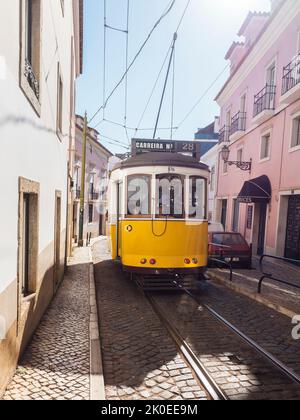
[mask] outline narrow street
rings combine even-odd
[[[47,311],[34,335],[17,368],[16,373],[3,398],[5,400],[88,400],[90,396],[90,354],[89,331],[90,310],[89,303],[89,250],[86,248],[81,250],[75,250],[75,255],[71,260],[64,281],[57,294]]]
[[[201,401],[242,400],[300,400],[300,0],[0,0],[0,187],[2,202],[0,217],[0,401],[36,400],[93,401],[98,415],[134,417],[141,415],[180,415],[199,416]]]

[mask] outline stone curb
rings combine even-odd
[[[210,276],[212,280],[216,283],[226,287],[234,291],[258,302],[259,303],[263,304],[269,308],[275,310],[275,311],[292,319],[297,314],[293,311],[287,308],[273,302],[257,293],[248,291],[244,287],[231,283],[226,280],[221,276],[215,273],[210,272]]]
[[[99,328],[98,310],[97,308],[96,291],[94,273],[94,268],[91,248],[89,248],[89,273],[90,295],[90,327],[89,325],[90,333],[90,400],[95,401],[102,401],[106,400],[104,379],[102,357]]]

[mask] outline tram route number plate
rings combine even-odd
[[[175,152],[177,153],[200,154],[200,144],[195,141],[182,141],[160,140],[136,139],[132,139],[132,154],[134,155],[139,153],[148,152],[152,152],[156,151],[161,152]]]

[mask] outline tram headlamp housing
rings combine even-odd
[[[156,264],[156,260],[153,258],[151,259],[149,260],[151,261],[149,261],[151,265],[155,265]]]

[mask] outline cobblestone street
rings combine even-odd
[[[193,376],[192,372],[178,352],[177,348],[148,303],[142,294],[133,283],[127,282],[121,272],[119,267],[115,265],[107,251],[107,242],[103,240],[94,246],[95,276],[98,298],[104,369],[107,399],[132,400],[142,399],[169,400],[194,400],[207,399],[207,395],[199,385]]]
[[[125,279],[119,266],[112,262],[106,247],[106,240],[102,241],[94,246],[95,271],[100,319],[107,399],[193,399],[206,398],[194,377],[193,373],[185,364],[178,351],[146,299],[136,286]],[[298,400],[300,396],[300,388],[281,373],[236,336],[228,331],[186,295],[182,293],[171,292],[165,293],[157,292],[152,294],[155,300],[176,327],[215,381],[229,399],[243,400],[268,399]],[[299,342],[292,340],[291,334],[292,326],[289,318],[245,296],[208,282],[202,285],[197,295],[202,302],[210,305],[241,330],[294,371],[299,373]]]
[[[90,390],[89,329],[89,249],[75,250],[75,256],[71,260],[64,280],[53,301],[34,335],[30,344],[20,362],[15,375],[4,396],[3,400],[84,400],[89,399]]]

